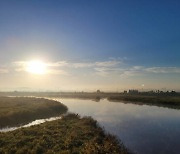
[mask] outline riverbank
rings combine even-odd
[[[0,153],[59,153],[94,153],[94,154],[98,153],[102,153],[127,154],[128,152],[124,145],[120,142],[113,136],[105,133],[105,131],[98,125],[96,121],[89,117],[85,117],[81,118],[77,115],[73,114],[66,115],[62,119],[44,123],[40,125],[33,126],[28,128],[23,128],[10,132],[4,133],[0,133]]]
[[[175,109],[180,109],[180,93],[172,92],[162,92],[158,93],[146,92],[139,92],[138,94],[118,93],[108,92],[110,93],[104,92],[18,92],[14,91],[16,92],[0,92],[0,96],[32,96],[37,97],[56,98],[65,98],[91,100],[99,102],[101,99],[108,99],[109,101],[116,102],[120,102],[137,104],[141,105],[145,104],[147,105],[163,107]]]
[[[136,95],[121,95],[117,96],[112,96],[108,97],[108,100],[112,102],[121,102],[123,101],[125,103],[129,103],[141,105],[146,104],[144,105],[156,106],[169,108],[176,109],[180,109],[180,97],[178,96],[152,96]]]
[[[15,126],[26,124],[37,119],[50,118],[48,117],[58,116],[62,114],[67,112],[67,107],[59,102],[42,98],[19,97],[0,97],[0,128],[6,127],[10,127]]]

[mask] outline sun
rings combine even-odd
[[[45,74],[47,70],[47,65],[43,62],[39,60],[33,60],[35,61],[31,61],[27,62],[26,71],[33,74],[37,74],[42,75],[40,74]]]

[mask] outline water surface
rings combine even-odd
[[[68,107],[70,112],[78,113],[83,116],[91,116],[99,122],[101,126],[105,127],[105,130],[115,135],[122,140],[125,145],[131,150],[136,153],[145,154],[155,154],[153,153],[162,154],[179,154],[180,152],[180,111],[178,110],[159,107],[143,105],[128,104],[111,102],[107,100],[102,100],[99,102],[89,100],[69,99],[56,99],[64,104]]]
[[[52,117],[44,119],[38,119],[31,122],[27,124],[21,126],[15,127],[8,127],[2,128],[1,127],[0,132],[7,132],[12,131],[17,129],[22,128],[28,127],[41,124],[48,121],[52,121],[57,120],[63,118],[60,116],[58,117]]]

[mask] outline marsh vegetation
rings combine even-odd
[[[25,124],[34,120],[44,118],[48,118],[54,116],[58,116],[64,113],[66,113],[67,109],[67,107],[59,102],[42,98],[19,97],[0,97],[0,128],[5,127],[16,126],[20,125]]]
[[[147,105],[163,107],[175,109],[180,109],[180,96],[155,96],[139,95],[121,95],[117,96],[112,96],[108,97],[108,100],[114,102],[118,102],[131,103],[141,105],[145,104]]]
[[[0,92],[0,96],[28,96],[43,97],[47,97],[51,98],[55,97],[60,98],[72,98],[90,100],[99,101],[102,99],[107,99],[110,101],[117,102],[132,103],[142,105],[144,104],[149,105],[163,107],[171,108],[176,109],[180,109],[180,93],[174,92],[175,91],[169,92],[161,92],[163,91],[155,92],[151,92],[153,91],[147,92],[138,92],[135,94],[124,93],[102,92],[98,91],[100,92],[18,92],[14,91],[16,92]]]
[[[94,154],[98,153],[102,153],[127,154],[128,150],[124,146],[124,145],[113,136],[105,133],[105,131],[100,127],[96,121],[89,117],[80,118],[80,116],[74,114],[70,114],[61,118],[63,119],[44,123],[40,125],[32,126],[28,128],[22,128],[11,132],[5,133],[0,133],[0,153],[4,154],[5,153],[36,153],[40,154],[41,153],[85,153],[89,154],[94,153]]]

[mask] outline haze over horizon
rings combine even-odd
[[[35,0],[28,1],[26,0],[13,1],[9,0],[0,0],[0,91],[15,90],[41,90],[64,91],[93,91],[99,89],[103,91],[120,91],[128,89],[135,89],[146,90],[150,89],[171,90],[180,91],[180,33],[179,29],[180,25],[180,1],[176,0],[172,1],[163,1],[159,0],[145,1],[121,1],[117,0],[111,1],[105,0],[101,1],[71,0],[52,1],[46,0],[41,1]]]

